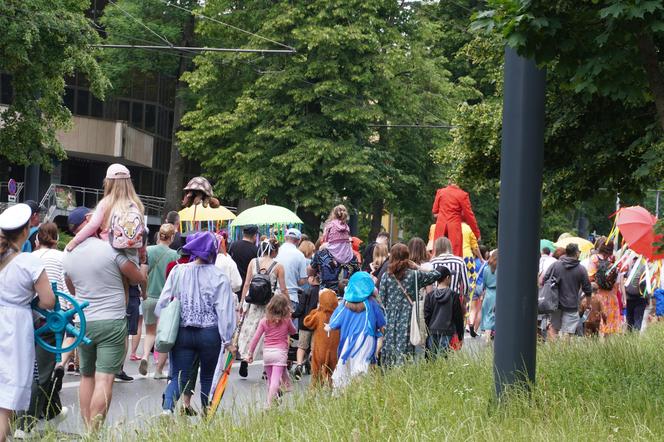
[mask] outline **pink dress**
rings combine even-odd
[[[249,347],[249,353],[253,354],[258,343],[262,335],[265,335],[263,347],[263,361],[265,366],[286,366],[287,364],[289,341],[289,336],[298,332],[290,319],[284,319],[277,323],[273,323],[264,318],[260,322]]]
[[[324,235],[324,240],[327,244],[327,248],[335,260],[340,264],[347,264],[353,259],[354,255],[352,249],[350,230],[348,224],[337,219],[333,219],[326,224]]]

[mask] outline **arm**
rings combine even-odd
[[[122,275],[126,277],[132,285],[144,285],[147,280],[146,275],[133,263],[127,260],[119,266],[120,271]]]
[[[144,278],[144,282],[140,284],[139,283],[141,290],[141,298],[144,300],[148,299],[147,298],[147,286],[148,274],[149,266],[146,264],[141,264],[141,266],[140,270]]]
[[[328,327],[333,330],[338,329],[341,327],[342,316],[344,316],[342,314],[345,309],[345,304],[342,300],[342,302],[335,310],[331,317],[329,322]]]
[[[589,298],[592,294],[592,290],[588,274],[580,265],[579,267],[582,268],[582,276],[581,287],[584,294]]]
[[[422,288],[428,285],[432,284],[437,281],[440,276],[440,274],[438,271],[434,270],[429,271],[415,270],[417,279],[418,279],[418,284],[420,288]]]
[[[236,263],[233,261],[229,262],[230,274],[231,289],[234,293],[240,291],[243,287],[243,282]]]
[[[468,193],[464,192],[464,196],[461,202],[462,214],[462,218],[471,228],[477,239],[481,238],[480,231],[471,205],[470,200]]]
[[[76,296],[76,292],[74,284],[68,276],[65,276],[65,282],[68,289],[69,294],[73,295],[71,296]]]
[[[463,341],[465,331],[464,326],[464,316],[463,311],[459,297],[454,293],[453,300],[453,321],[455,325],[457,336],[459,341]]]
[[[106,203],[103,199],[97,206],[88,222],[75,236],[69,243],[66,248],[69,251],[73,250],[76,246],[89,237],[94,236],[101,227],[107,211]]]
[[[470,294],[470,279],[469,279],[466,265],[465,264],[461,266],[461,271],[462,275],[463,291],[461,291],[461,295],[465,298],[466,297]]]
[[[222,348],[227,348],[231,343],[235,329],[237,320],[235,312],[235,295],[232,291],[230,285],[224,282],[219,288],[214,306],[218,322],[218,328],[222,344]]]
[[[314,309],[304,318],[303,323],[305,327],[309,329],[314,330],[318,327],[318,309]]]
[[[38,278],[34,283],[34,289],[38,296],[38,307],[49,310],[54,308],[56,299],[46,272],[42,271]]]
[[[435,219],[436,218],[437,218],[440,208],[440,193],[441,192],[437,191],[435,197],[432,209],[432,213]]]
[[[425,297],[424,306],[424,312],[425,324],[429,327],[431,322],[433,310],[432,301],[432,295],[431,297],[430,295]]]
[[[288,291],[285,280],[285,273],[283,265],[279,264],[275,268],[274,272],[275,271],[277,275],[278,284],[282,295],[288,298],[289,296]]]
[[[176,268],[166,280],[160,296],[155,307],[155,315],[160,316],[161,310],[169,304],[174,293],[173,281],[177,280],[180,276],[180,268]]]
[[[288,319],[287,321],[288,327],[288,333],[289,335],[293,335],[297,333],[298,331],[296,327],[294,325],[292,320]]]
[[[249,355],[251,355],[253,360],[253,354],[260,339],[263,334],[264,334],[266,321],[263,318],[260,322],[258,327],[250,343],[248,350]]]
[[[256,258],[255,258],[250,261],[250,262],[247,269],[246,276],[243,289],[242,288],[242,293],[240,301],[241,304],[243,302],[248,292],[250,285],[252,277],[253,279],[255,263]]]

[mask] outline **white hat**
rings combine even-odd
[[[0,216],[0,230],[15,230],[24,226],[27,224],[32,215],[31,207],[26,204],[21,203],[12,206],[6,209]]]

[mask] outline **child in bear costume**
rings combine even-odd
[[[320,293],[318,307],[310,312],[304,319],[304,326],[313,330],[312,347],[312,386],[331,386],[331,376],[337,364],[337,353],[340,339],[340,335],[338,330],[333,331],[328,334],[324,329],[325,325],[329,322],[333,312],[337,308],[338,304],[337,298],[335,292],[329,289],[323,289]]]

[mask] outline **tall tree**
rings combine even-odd
[[[194,37],[195,17],[188,11],[199,6],[198,0],[179,1],[176,6],[161,0],[118,0],[108,4],[101,21],[105,31],[107,43],[188,47],[197,45]],[[167,178],[165,211],[180,209],[185,170],[185,160],[181,157],[177,134],[181,127],[182,118],[187,109],[187,84],[181,80],[183,74],[192,68],[192,53],[185,51],[178,52],[167,50],[155,51],[143,50],[107,49],[104,54],[103,65],[112,80],[117,92],[128,86],[127,81],[137,72],[144,74],[157,74],[174,78],[176,82],[169,168]]]
[[[315,225],[332,206],[342,201],[371,215],[379,221],[384,208],[403,213],[421,212],[428,216],[435,167],[430,152],[448,136],[446,131],[411,129],[400,125],[441,125],[450,120],[465,91],[452,83],[443,57],[431,53],[422,36],[430,24],[422,22],[419,29],[413,20],[412,11],[395,1],[381,0],[357,1],[316,0],[312,2],[280,1],[268,5],[260,1],[237,2],[221,1],[207,3],[203,13],[211,17],[222,16],[225,22],[297,48],[297,53],[289,57],[206,54],[196,59],[197,69],[184,77],[199,98],[196,109],[187,114],[184,120],[187,129],[180,133],[184,153],[201,161],[207,172],[217,179],[217,188],[223,195],[242,196],[296,207]],[[204,23],[199,29],[206,41],[222,41],[242,47],[266,47],[266,41],[254,35],[249,37],[233,28]]]
[[[102,98],[108,82],[96,62],[97,52],[90,47],[98,41],[98,36],[89,25],[85,15],[90,2],[83,0],[0,0],[0,72],[11,74],[12,102],[8,108],[0,112],[0,156],[12,162],[24,165],[39,164],[49,171],[54,158],[64,159],[65,152],[56,138],[57,131],[68,127],[71,123],[71,114],[63,103],[65,77],[78,73],[84,74],[90,81],[93,94]]]

